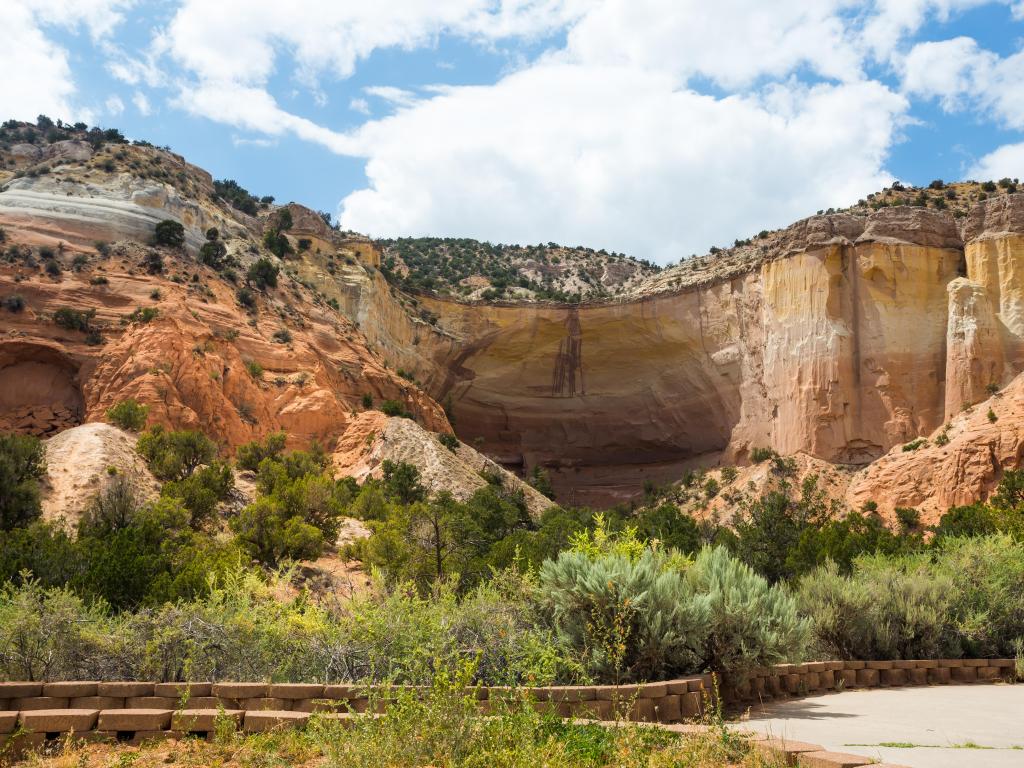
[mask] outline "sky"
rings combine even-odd
[[[121,129],[128,137],[168,146],[219,178],[232,178],[254,193],[331,212],[343,227],[375,236],[451,236],[520,244],[553,242],[612,250],[665,264],[863,197],[897,179],[907,183],[1024,176],[1024,0],[288,0],[1,0],[0,118],[34,119],[38,115]]]

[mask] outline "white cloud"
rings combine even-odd
[[[1006,177],[1015,178],[1024,178],[1024,142],[1020,143],[1005,145],[986,155],[974,164],[967,172],[966,177],[978,180],[994,180]]]
[[[125,106],[123,101],[118,95],[113,95],[108,97],[104,104],[105,110],[108,115],[116,117],[124,112]]]
[[[132,101],[138,112],[143,116],[149,116],[152,111],[150,103],[146,95],[140,91],[135,91],[132,97]]]
[[[349,109],[364,115],[369,115],[371,112],[368,101],[364,98],[354,98],[350,100]]]
[[[257,138],[247,138],[235,136],[232,136],[232,142],[235,147],[251,146],[265,148],[276,146],[278,142],[276,140]]]
[[[974,39],[965,36],[944,41],[920,43],[914,46],[901,64],[904,90],[914,95],[939,99],[943,109],[950,112],[970,109],[989,114],[1008,128],[1024,129],[1024,50],[1004,58],[981,48]]]
[[[126,0],[4,0],[0,5],[0,27],[4,32],[3,43],[0,47],[0,70],[5,74],[0,81],[0,101],[4,118],[34,119],[39,113],[67,120],[92,119],[92,112],[73,101],[76,89],[66,50],[46,37],[43,27],[57,26],[72,30],[85,26],[94,40],[99,40],[108,35],[121,19],[121,10],[131,4]]]
[[[416,94],[408,90],[392,86],[370,86],[363,89],[366,94],[379,98],[395,106],[410,106],[417,101]]]
[[[847,203],[889,181],[882,165],[905,99],[878,84],[863,82],[805,88],[793,83],[774,87],[766,95],[718,99],[675,88],[674,77],[634,67],[594,67],[548,62],[506,77],[494,86],[453,88],[386,118],[366,124],[352,137],[365,158],[369,187],[346,196],[341,207],[341,226],[371,233],[461,235],[513,242],[557,241],[607,247],[663,261],[729,241],[737,235],[788,221],[818,207]]]

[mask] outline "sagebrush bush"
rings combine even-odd
[[[815,638],[821,652],[840,658],[871,659],[902,659],[956,657],[961,654],[959,641],[950,624],[950,614],[955,588],[953,580],[935,570],[924,555],[909,555],[901,557],[863,556],[854,561],[853,573],[843,577],[831,563],[804,577],[800,582],[799,597],[802,611],[813,620]]]
[[[765,579],[720,546],[703,548],[686,572],[686,578],[695,594],[700,595],[707,612],[708,632],[703,645],[702,668],[737,673],[754,666],[764,666],[798,659],[805,653],[811,630],[810,621],[799,615],[797,602],[784,584],[770,585]]]
[[[664,552],[646,547],[638,557],[616,552],[603,553],[596,556],[580,551],[567,551],[544,563],[540,570],[541,594],[556,629],[582,657],[598,678],[615,683],[647,679],[661,679],[696,668],[706,639],[709,613],[706,601],[695,595],[691,585]]]
[[[24,526],[41,514],[39,481],[45,473],[44,450],[41,441],[37,438],[26,435],[0,433],[0,531],[9,531],[19,526]]]

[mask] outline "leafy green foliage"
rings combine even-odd
[[[254,441],[241,445],[236,451],[236,464],[241,469],[251,471],[257,471],[261,462],[265,459],[278,459],[285,447],[287,436],[285,432],[275,432],[268,435],[264,441]]]
[[[69,307],[60,307],[54,313],[53,317],[55,324],[65,329],[86,332],[91,331],[91,321],[95,316],[95,310],[91,309],[86,311],[76,310]]]
[[[173,220],[167,219],[159,222],[156,226],[154,232],[154,242],[158,245],[176,248],[180,248],[184,246],[185,242],[185,236],[183,224]]]
[[[155,425],[140,436],[137,445],[137,451],[146,461],[155,477],[162,480],[183,480],[192,475],[196,468],[213,460],[217,452],[217,447],[212,441],[200,432],[186,430],[174,431],[167,431],[160,425]]]
[[[128,398],[107,410],[106,415],[108,420],[113,424],[124,430],[137,432],[142,430],[146,424],[149,408],[140,404],[132,398]]]
[[[45,472],[43,444],[35,437],[16,434],[0,434],[0,531],[9,531],[17,527],[25,525],[38,517],[41,511],[39,482]]]
[[[260,258],[250,266],[247,273],[247,277],[250,283],[259,290],[264,290],[268,287],[276,287],[278,282],[279,268],[267,258]]]
[[[251,216],[256,216],[260,203],[258,199],[232,179],[214,180],[214,186],[215,194],[227,202],[233,207]]]

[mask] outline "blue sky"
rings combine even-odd
[[[37,113],[120,128],[129,136],[167,145],[220,178],[233,178],[252,191],[330,211],[347,227],[379,236],[436,234],[525,243],[550,241],[609,248],[665,263],[863,196],[896,178],[919,185],[936,178],[1024,176],[1024,1],[968,0],[719,0],[392,0],[384,4],[330,0],[153,0],[6,0],[0,13],[9,41],[0,55],[2,117],[33,118]]]

